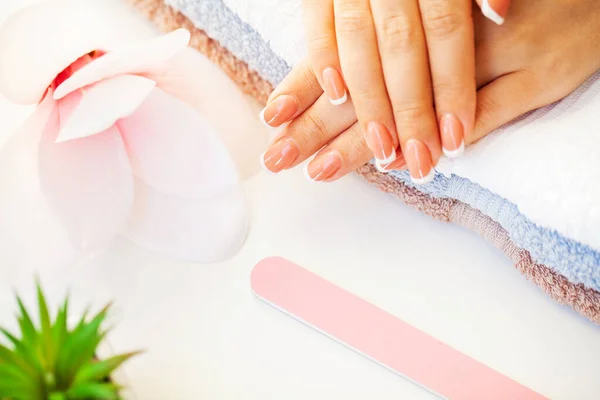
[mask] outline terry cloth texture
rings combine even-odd
[[[441,221],[454,223],[465,227],[479,234],[507,255],[515,264],[516,268],[557,302],[569,306],[595,323],[600,324],[600,292],[579,283],[574,283],[553,269],[534,261],[529,251],[519,247],[505,228],[491,216],[485,214],[466,202],[439,193],[454,193],[449,188],[456,184],[460,184],[460,179],[451,185],[437,178],[436,183],[428,191],[435,192],[437,197],[416,188],[389,175],[380,173],[370,165],[366,165],[357,171],[365,179],[382,190],[395,196],[408,205]],[[197,49],[219,65],[242,90],[264,103],[272,89],[272,85],[250,69],[248,65],[235,57],[231,52],[207,36],[206,32],[196,27],[183,15],[160,0],[130,0],[136,7],[163,30],[168,31],[181,27],[188,29],[192,34],[191,46]],[[476,204],[484,198],[475,190],[464,198]],[[515,216],[505,211],[499,211],[509,221]],[[504,207],[490,207],[495,210],[504,210]],[[498,213],[493,215],[498,218]]]

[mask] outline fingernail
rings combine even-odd
[[[373,153],[376,159],[380,161],[383,164],[388,164],[396,159],[396,151],[392,137],[388,129],[383,125],[376,122],[372,122],[368,124],[367,129],[366,141],[369,148]]]
[[[411,179],[415,184],[420,185],[426,184],[432,181],[435,176],[435,170],[434,170],[431,158],[431,153],[427,146],[422,142],[416,139],[411,139],[406,142],[404,155],[410,172]]]
[[[331,151],[318,156],[312,161],[305,166],[305,175],[309,180],[317,182],[324,181],[334,176],[342,168],[342,161],[340,155],[335,151]]]
[[[454,114],[446,114],[441,117],[440,124],[443,153],[449,158],[456,158],[462,156],[465,148],[464,141],[464,130],[461,122]]]
[[[298,110],[298,103],[294,96],[283,95],[278,97],[264,108],[259,115],[260,120],[266,125],[270,127],[278,127],[283,124],[290,121],[294,116]]]
[[[337,69],[329,67],[324,70],[322,74],[323,89],[326,94],[330,100],[331,104],[336,105],[341,105],[345,103],[348,98],[345,85],[340,73]]]
[[[376,159],[375,165],[376,165],[377,170],[383,173],[387,173],[393,170],[401,170],[406,168],[406,162],[401,153],[397,158],[397,159],[392,162],[388,164],[385,164],[381,162],[382,161]]]
[[[503,1],[491,0],[483,0],[482,7],[482,11],[483,15],[496,24],[501,25],[505,22],[505,18],[508,11],[508,2],[504,0]]]
[[[297,158],[299,154],[299,150],[295,142],[289,138],[284,138],[272,144],[262,156],[260,161],[262,166],[268,171],[277,173],[291,166]]]

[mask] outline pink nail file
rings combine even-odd
[[[251,287],[258,298],[374,361],[386,367],[437,395],[449,399],[522,400],[547,399],[541,395],[450,347],[390,314],[299,266],[282,258],[275,257],[263,260],[257,264],[251,275]]]

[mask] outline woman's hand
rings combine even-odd
[[[523,0],[512,0],[511,17],[503,26],[497,26],[475,14],[477,109],[474,129],[465,132],[465,144],[470,144],[502,125],[529,111],[549,104],[566,96],[600,68],[600,3],[596,0],[541,0],[534,2]],[[296,67],[290,75],[272,94],[269,104],[279,98],[288,96],[297,99],[296,119],[279,134],[267,154],[283,143],[295,151],[294,157],[286,160],[282,169],[294,167],[316,153],[315,157],[307,166],[307,173],[311,179],[322,181],[336,180],[370,160],[373,155],[366,143],[351,104],[331,106],[307,63]],[[406,164],[400,154],[395,162],[381,167],[387,170],[403,168]]]
[[[380,165],[391,163],[403,152],[414,180],[423,183],[433,178],[435,166],[443,150],[449,156],[458,156],[464,147],[464,136],[472,130],[475,114],[475,64],[473,24],[471,14],[473,0],[303,0],[309,52],[309,64],[321,87],[333,105],[343,105],[348,100],[347,87],[356,110],[360,127],[365,134],[366,142]],[[483,3],[483,10],[500,24],[508,7],[508,0],[494,0],[492,5],[499,11],[495,13],[487,0]],[[284,103],[275,101],[263,114],[265,121],[273,126],[282,123],[282,113],[276,114]],[[285,167],[278,154],[266,154],[264,160],[267,167],[273,171]],[[293,98],[287,98],[287,117],[293,117]]]

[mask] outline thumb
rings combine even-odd
[[[512,0],[475,0],[481,9],[483,15],[498,25],[502,25],[507,17],[511,1]]]
[[[518,71],[503,76],[493,81],[479,90],[477,94],[477,102],[475,126],[471,134],[466,139],[467,144],[472,143],[485,136],[494,130],[524,114],[537,108],[541,107],[546,104],[539,101],[539,94],[541,89],[538,85],[537,81],[529,72],[523,71]]]

